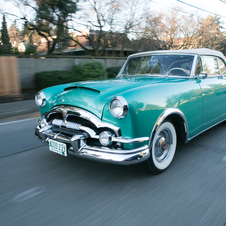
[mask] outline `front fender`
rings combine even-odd
[[[150,86],[138,88],[121,93],[120,95],[126,99],[129,107],[127,116],[122,119],[116,119],[110,114],[109,105],[110,102],[105,105],[102,116],[102,120],[113,124],[121,128],[122,136],[130,138],[139,137],[153,137],[154,132],[158,129],[159,126],[168,116],[175,115],[181,118],[185,134],[185,143],[191,137],[200,132],[202,116],[202,97],[199,85],[193,80],[184,80],[176,83],[168,81],[170,82],[167,84],[157,84]]]
[[[177,121],[177,122],[179,121],[178,119],[180,119],[180,122],[182,129],[183,127],[183,131],[185,134],[185,143],[189,142],[188,141],[188,134],[189,134],[187,121],[185,116],[182,111],[176,108],[169,108],[165,110],[164,110],[157,120],[155,124],[151,133],[150,140],[149,146],[150,144],[151,146],[154,137],[158,129],[163,122],[164,121],[168,118],[171,118],[173,116],[177,116]]]

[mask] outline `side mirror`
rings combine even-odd
[[[207,78],[207,72],[203,71],[201,72],[200,73],[200,77],[201,75],[204,79]]]
[[[204,79],[207,78],[207,73],[204,71],[202,71],[202,73],[201,71],[199,75],[195,75],[194,78],[200,79]]]

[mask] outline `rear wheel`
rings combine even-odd
[[[168,168],[172,161],[174,157],[176,149],[177,143],[177,137],[175,128],[173,124],[169,121],[164,121],[157,130],[155,134],[152,142],[150,145],[150,158],[144,162],[142,164],[145,170],[151,173],[158,174],[162,173],[164,171]]]

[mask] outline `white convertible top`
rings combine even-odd
[[[165,50],[151,51],[138,53],[130,55],[129,58],[131,57],[144,56],[156,54],[191,54],[206,55],[217,56],[226,60],[223,54],[219,51],[213,50],[206,48],[201,48],[199,49],[194,49],[176,50]]]

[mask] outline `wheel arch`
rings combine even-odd
[[[156,132],[160,126],[165,120],[169,120],[170,121],[174,124],[178,139],[185,143],[189,142],[188,141],[188,127],[186,118],[181,110],[180,110],[176,108],[168,108],[160,115],[155,124],[152,131],[150,139],[150,144],[149,142],[150,148]]]

